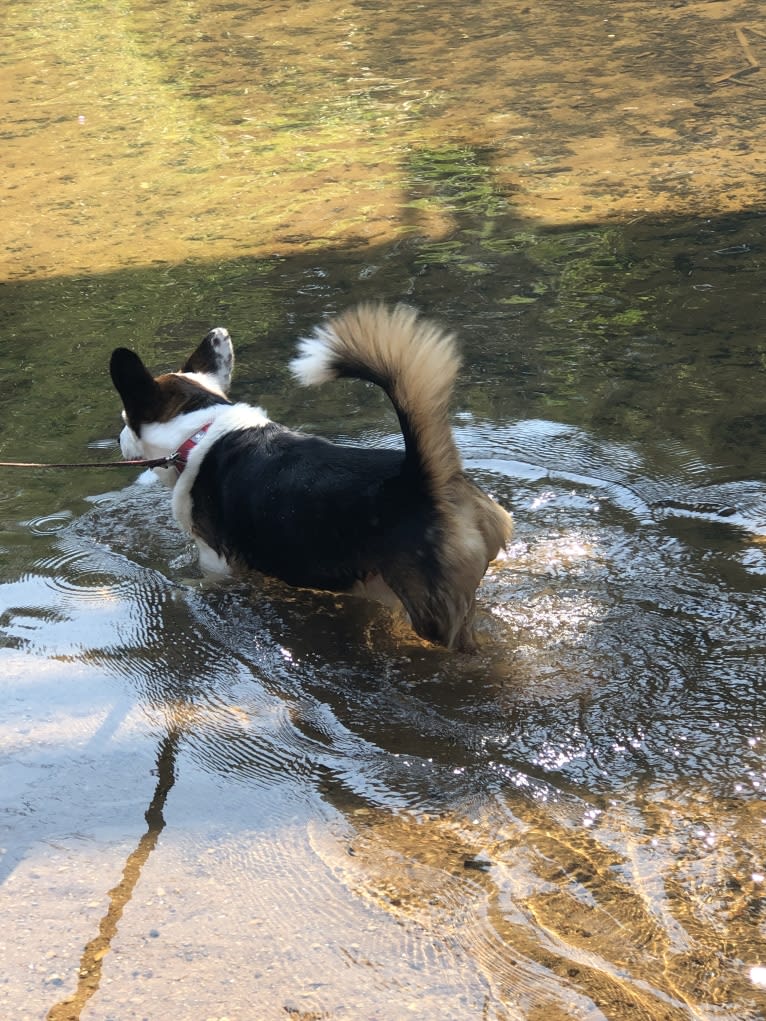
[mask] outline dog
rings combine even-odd
[[[360,304],[328,320],[301,342],[290,369],[300,385],[314,385],[345,377],[374,383],[386,393],[398,415],[404,450],[339,445],[314,435],[293,431],[270,420],[263,409],[227,398],[234,362],[232,342],[225,328],[211,330],[179,371],[153,377],[137,354],[123,347],[113,351],[109,372],[124,406],[120,446],[125,459],[175,456],[174,464],[154,470],[173,489],[172,502],[175,520],[196,542],[203,573],[224,575],[244,569],[259,572],[297,587],[359,594],[404,607],[418,636],[452,650],[475,651],[476,591],[487,568],[511,538],[512,516],[465,475],[450,425],[449,406],[460,362],[454,336],[405,305]]]

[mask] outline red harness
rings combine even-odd
[[[176,451],[173,456],[173,463],[179,475],[183,472],[188,462],[189,455],[196,445],[202,440],[213,423],[209,422],[204,425],[193,435],[184,442]]]

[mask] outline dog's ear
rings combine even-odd
[[[219,327],[210,331],[184,365],[181,372],[196,373],[211,376],[220,390],[226,395],[230,386],[234,362],[233,345],[229,334],[226,329]]]
[[[110,372],[113,383],[123,401],[129,420],[146,421],[154,421],[161,396],[160,387],[145,366],[139,356],[132,351],[124,348],[117,348],[112,354],[110,361]]]

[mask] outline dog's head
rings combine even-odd
[[[225,328],[215,328],[207,335],[179,371],[153,377],[138,355],[125,348],[117,348],[111,356],[110,365],[111,378],[123,402],[122,418],[125,424],[120,436],[120,446],[124,458],[162,457],[173,453],[184,441],[214,416],[209,409],[231,405],[227,395],[230,384],[234,361],[231,339]]]

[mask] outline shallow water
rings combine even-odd
[[[717,84],[715,78],[748,65],[737,25],[755,53],[765,46],[753,4],[719,3],[565,10],[485,4],[471,13],[432,6],[204,4],[131,5],[12,5],[4,61],[7,261],[2,290],[0,456],[39,460],[112,459],[120,420],[105,368],[113,346],[132,345],[158,370],[177,366],[210,325],[226,324],[237,348],[234,396],[264,405],[274,419],[356,443],[398,443],[394,416],[379,393],[356,383],[296,392],[285,369],[297,337],[324,314],[363,298],[405,299],[458,329],[464,360],[453,422],[468,470],[513,511],[517,528],[507,556],[492,567],[480,593],[481,654],[466,658],[425,646],[381,607],[276,585],[205,584],[159,488],[129,472],[4,472],[0,499],[1,812],[2,1016],[15,1019],[381,1019],[760,1019],[766,1015],[766,455],[762,273],[765,231],[758,134],[761,72]]]

